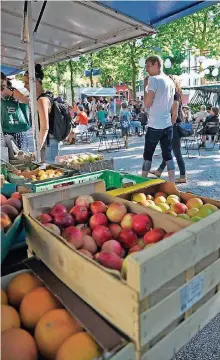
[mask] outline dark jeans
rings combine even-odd
[[[181,139],[179,135],[177,126],[174,125],[173,129],[173,133],[172,146],[173,151],[175,158],[176,158],[180,173],[180,177],[184,177],[186,173],[185,170],[185,165],[184,160],[182,156],[181,149]],[[162,172],[165,168],[166,167],[166,163],[163,159],[163,161],[159,167],[158,170]]]
[[[160,141],[160,144],[162,152],[162,156],[165,162],[172,160],[172,145],[173,131],[173,127],[171,126],[164,129],[156,129],[149,127],[148,128],[145,137],[144,159],[145,160],[151,161],[157,145]]]

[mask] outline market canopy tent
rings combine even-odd
[[[116,95],[116,89],[114,88],[102,88],[104,87],[98,88],[92,88],[88,87],[90,88],[84,88],[80,90],[81,94],[88,96],[95,96],[93,97],[100,96],[104,96],[111,97]]]
[[[43,1],[32,1],[32,18],[34,33],[34,61],[43,65],[66,59],[71,58],[109,46],[129,39],[141,37],[154,33],[153,27],[172,21],[211,5],[216,2],[208,1]],[[26,45],[20,41],[24,22],[24,17],[25,1],[2,1],[1,6],[1,64],[9,66],[16,69],[22,69],[27,67]]]

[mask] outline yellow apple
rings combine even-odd
[[[187,209],[196,208],[200,209],[203,205],[203,201],[199,198],[191,198],[191,199],[187,201],[186,206],[189,208]]]
[[[170,209],[169,205],[165,203],[162,203],[158,204],[158,205],[162,211],[163,212],[165,212]]]
[[[188,209],[186,212],[186,213],[190,218],[196,216],[199,211],[199,209],[195,208],[190,208],[192,209]]]
[[[166,198],[162,196],[158,197],[157,196],[154,200],[155,204],[158,205],[161,203],[165,203],[166,202]]]
[[[146,195],[143,193],[136,193],[134,194],[133,194],[131,199],[132,201],[136,201],[137,203],[141,203],[141,202],[146,200]]]

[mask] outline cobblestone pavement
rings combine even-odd
[[[190,152],[193,158],[184,157],[188,178],[187,184],[178,185],[178,188],[184,191],[189,191],[191,192],[220,200],[220,188],[219,184],[220,178],[220,153],[216,145],[215,151],[209,151],[201,150],[201,156],[199,157],[197,151]],[[220,313],[207,325],[199,332],[174,356],[172,360],[220,360]],[[106,158],[114,157],[115,167],[116,170],[122,170],[122,169],[131,173],[140,174],[141,172],[143,148],[144,144],[144,138],[139,138],[135,137],[129,140],[129,148],[118,151],[113,151],[110,153],[103,152]],[[98,148],[98,143],[92,144],[80,144],[69,146],[62,145],[60,155],[84,152],[96,152]],[[158,148],[153,159],[153,169],[156,169],[159,165],[162,159],[160,153],[160,148]],[[167,179],[167,172],[164,172],[164,178]]]

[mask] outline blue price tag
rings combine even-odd
[[[187,285],[182,288],[180,292],[180,304],[181,312],[183,313],[187,311],[189,309],[197,302],[202,298],[203,291],[204,285],[204,275],[199,275],[194,279],[190,281]]]

